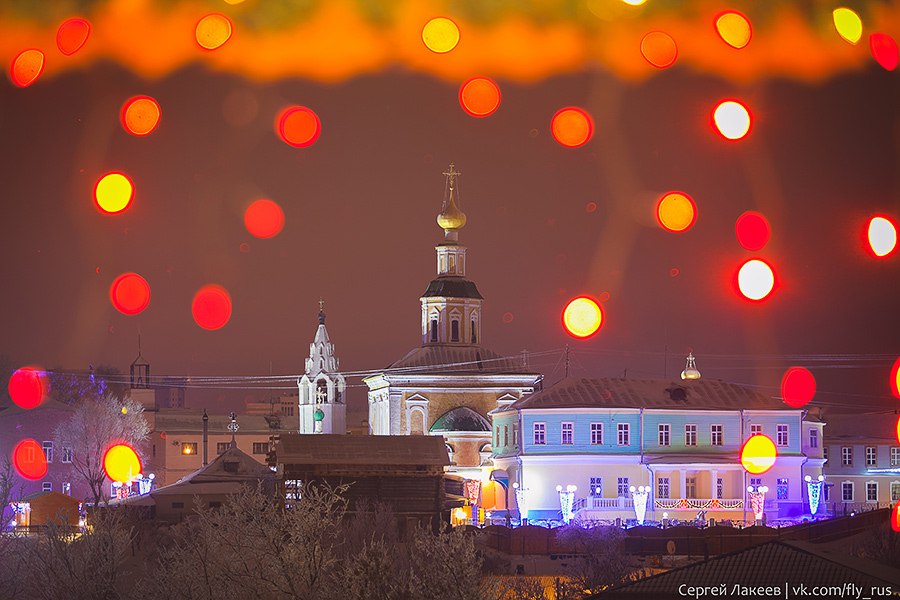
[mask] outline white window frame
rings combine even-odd
[[[724,426],[721,424],[710,424],[710,446],[724,446]],[[718,443],[715,442],[718,436]],[[715,428],[718,428],[717,432]]]
[[[63,446],[61,453],[60,462],[64,464],[71,464],[73,461],[74,452],[72,447],[67,446]]]
[[[853,446],[841,446],[841,466],[853,466]]]
[[[900,481],[891,481],[890,484],[890,502],[897,502],[900,498]]]
[[[849,481],[842,481],[841,484],[841,496],[842,502],[853,502],[855,495],[855,487],[853,482]],[[849,486],[850,496],[848,500],[846,497],[845,491],[845,486]]]
[[[697,446],[697,424],[685,424],[685,446]]]
[[[750,424],[750,436],[762,434],[763,433],[762,429],[762,425],[757,423],[752,423],[754,424]]]
[[[697,476],[692,476],[690,477],[685,477],[685,484],[684,497],[688,499],[696,499],[697,495]]]
[[[560,432],[561,435],[560,440],[561,445],[574,445],[574,422],[562,422]]]
[[[870,480],[865,483],[866,497],[866,503],[878,503],[878,496],[879,486],[877,481]],[[870,486],[874,486],[874,498],[870,498]]]
[[[53,490],[53,486],[52,482],[45,481],[43,482],[42,483],[42,492],[52,492]]]
[[[789,435],[789,425],[787,424],[781,423],[776,425],[776,446],[785,447],[789,445],[790,436]]]
[[[47,463],[52,463],[54,456],[54,443],[51,441],[43,441],[41,447]]]
[[[877,448],[874,446],[865,446],[865,467],[873,467],[877,466]]]
[[[900,466],[900,447],[890,447],[890,466]]]
[[[716,498],[721,500],[724,496],[724,477],[716,477]]]
[[[819,442],[818,429],[814,428],[810,428],[809,433],[809,448],[819,448]]]
[[[617,446],[630,446],[630,423],[617,423]]]
[[[776,478],[776,500],[788,500],[790,490],[789,479],[785,477],[786,478]],[[784,493],[783,499],[780,495],[779,488],[783,487]]]
[[[546,422],[533,422],[533,445],[546,445]]]
[[[658,446],[670,446],[671,432],[671,425],[667,423],[659,423],[658,426]]]
[[[591,445],[603,445],[603,422],[591,422]]]
[[[71,483],[69,482],[63,482],[61,488],[63,494],[67,495],[71,495]]]

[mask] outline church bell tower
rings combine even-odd
[[[334,353],[334,346],[330,341],[325,323],[324,301],[319,300],[318,327],[313,341],[310,345],[310,355],[305,361],[305,371],[298,381],[299,393],[299,433],[304,434],[325,433],[346,434],[345,377],[338,371],[339,362]]]

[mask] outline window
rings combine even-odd
[[[603,423],[591,423],[590,427],[591,435],[590,441],[592,445],[603,445]]]
[[[890,466],[896,466],[900,465],[900,447],[891,447],[890,452]]]
[[[658,446],[670,446],[670,424],[658,424]]]
[[[459,322],[456,318],[451,321],[451,341],[455,342],[459,342]]]
[[[686,424],[685,427],[685,446],[697,446],[697,425],[693,424]]]
[[[694,499],[697,495],[696,484],[696,477],[686,477],[685,480],[685,497],[690,499]]]
[[[823,457],[826,462],[827,462],[828,458],[828,448],[827,446],[823,446]]]
[[[476,344],[477,342],[476,323],[475,319],[471,320],[471,342],[472,344]]]
[[[776,498],[779,500],[788,500],[788,478],[778,478],[776,485]]]
[[[669,477],[658,477],[657,486],[657,498],[670,498],[670,481]]]
[[[617,436],[619,446],[626,446],[630,444],[630,427],[629,423],[617,423]]]
[[[809,429],[809,448],[818,448],[818,429]]]
[[[72,463],[73,457],[73,448],[64,446],[62,449],[61,458],[61,462],[65,464]]]
[[[546,443],[545,438],[545,423],[541,422],[535,422],[533,425],[533,441],[534,445],[543,445]]]
[[[565,422],[561,424],[561,444],[568,445],[573,444],[573,423],[569,422]]]
[[[504,425],[504,439],[503,446],[505,447],[509,445],[509,430],[508,425]]]
[[[209,508],[213,509],[216,508],[221,508],[223,502],[219,501],[210,501],[208,504]]]
[[[847,502],[853,501],[854,491],[854,484],[851,482],[842,482],[841,486],[842,490],[842,501]]]
[[[711,438],[711,445],[715,446],[719,446],[723,445],[723,426],[719,424],[710,426]]]
[[[181,451],[182,455],[196,455],[198,452],[198,442],[181,442]]]
[[[71,483],[67,482],[62,483],[62,493],[66,495],[71,495]]]
[[[603,493],[602,477],[590,477],[590,496],[602,497]]]
[[[230,442],[217,442],[217,455],[223,454],[223,453],[227,451],[230,446]]]
[[[751,424],[750,427],[750,436],[761,434],[762,434],[762,425],[760,424]]]
[[[865,463],[867,467],[872,467],[876,466],[877,461],[876,454],[876,447],[865,447]]]
[[[841,447],[841,458],[842,466],[852,466],[853,462],[853,451],[852,447]]]
[[[724,497],[724,479],[720,477],[716,479],[716,498],[720,499]]]
[[[302,480],[293,479],[289,479],[284,481],[285,508],[293,508],[293,502],[301,498],[302,486]]]
[[[825,502],[829,502],[831,493],[830,491],[832,486],[832,484],[828,484],[826,483],[823,487],[824,500]]]
[[[518,428],[517,424],[513,424],[513,430],[512,428],[513,434],[512,436],[513,440],[513,446],[516,447],[518,446]]]
[[[789,446],[789,429],[787,424],[777,424],[776,446]]]
[[[866,502],[878,502],[878,486],[877,482],[866,482]]]
[[[52,441],[44,441],[42,444],[42,449],[46,459],[46,463],[53,463],[54,445]]]
[[[627,497],[629,490],[629,477],[619,477],[617,480],[617,495],[620,497]]]
[[[430,320],[430,338],[431,342],[438,342],[438,321],[435,317]]]
[[[900,500],[900,482],[893,482],[890,484],[891,502],[895,502]]]
[[[269,448],[269,442],[253,442],[252,447],[252,454],[257,455],[264,455],[268,454]]]
[[[42,482],[42,491],[45,492],[51,492],[52,490],[52,482]]]

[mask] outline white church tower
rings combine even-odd
[[[310,355],[305,361],[305,374],[298,380],[299,394],[299,434],[325,433],[346,434],[345,378],[338,372],[339,362],[334,353],[334,346],[330,341],[325,325],[324,301],[319,301],[318,326],[314,340],[310,345]]]

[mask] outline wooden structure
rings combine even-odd
[[[47,525],[51,523],[56,523],[73,527],[79,525],[79,507],[80,503],[77,499],[59,492],[51,491],[47,492],[37,492],[24,497],[16,503],[19,507],[16,513],[16,528],[28,528]]]
[[[437,531],[443,522],[449,522],[449,510],[446,506],[444,484],[444,468],[451,463],[442,436],[357,436],[318,434],[282,434],[276,442],[274,452],[270,454],[270,465],[277,467],[277,485],[280,497],[289,499],[306,484],[322,484],[331,486],[348,485],[346,496],[350,513],[358,509],[361,501],[388,504],[396,515],[401,533],[415,525],[428,526]]]

